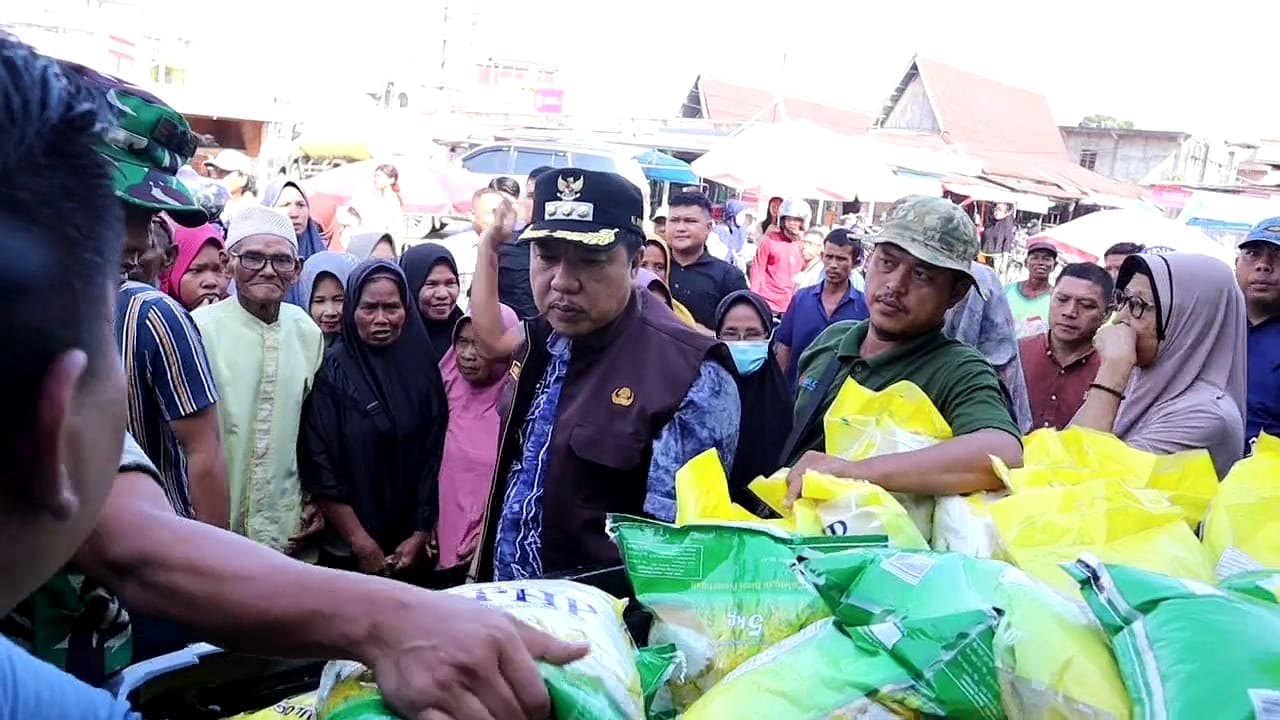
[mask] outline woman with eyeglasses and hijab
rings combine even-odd
[[[775,472],[780,466],[779,462],[783,447],[792,429],[793,401],[786,377],[773,353],[771,338],[771,313],[764,299],[748,290],[732,292],[722,300],[716,310],[716,336],[728,346],[736,368],[742,419],[738,446],[729,479],[732,500],[750,509],[756,509],[761,503],[746,487],[757,477]]]
[[[1230,467],[1243,456],[1246,391],[1246,303],[1231,268],[1214,258],[1188,253],[1143,253],[1127,257],[1119,268],[1116,286],[1117,315],[1114,324],[1102,328],[1094,338],[1102,363],[1072,424],[1112,433],[1132,447],[1163,454],[1198,448],[1208,449],[1220,478],[1225,476]]]
[[[434,529],[437,518],[437,485],[448,421],[447,402],[439,367],[422,359],[431,356],[430,344],[402,270],[389,260],[368,260],[355,267],[348,280],[342,336],[327,353],[306,406],[299,453],[301,484],[324,514],[327,528],[319,561],[328,566],[374,574],[392,574],[421,582],[428,560],[435,555]]]

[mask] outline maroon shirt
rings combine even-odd
[[[1019,352],[1023,367],[1032,415],[1032,429],[1048,428],[1065,429],[1084,402],[1090,384],[1094,381],[1100,365],[1100,356],[1094,351],[1063,368],[1050,350],[1048,332],[1024,338],[1019,342]]]

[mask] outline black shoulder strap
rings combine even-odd
[[[797,407],[798,421],[794,424],[781,453],[779,462],[785,465],[789,463],[797,446],[808,430],[818,413],[824,400],[844,368],[847,375],[847,365],[840,360],[838,356],[834,356],[825,368],[816,385],[809,395],[809,400],[804,407]]]

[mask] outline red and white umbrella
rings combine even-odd
[[[1236,253],[1194,227],[1176,222],[1153,212],[1138,210],[1117,209],[1097,211],[1044,231],[1029,239],[1028,243],[1037,240],[1050,240],[1062,254],[1087,262],[1097,262],[1110,246],[1123,242],[1139,243],[1150,248],[1166,248],[1175,252],[1197,253],[1216,258],[1230,265],[1234,265]]]
[[[304,185],[312,205],[338,206],[351,203],[352,199],[372,192],[376,167],[385,164],[394,165],[398,172],[398,184],[404,212],[429,215],[439,215],[452,211],[464,212],[470,209],[472,194],[478,188],[476,177],[458,167],[443,162],[415,156],[397,156],[384,159],[371,159],[348,164],[319,174],[305,181]]]

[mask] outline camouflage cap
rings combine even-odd
[[[194,228],[208,221],[207,215],[177,175],[177,171],[190,160],[197,148],[196,138],[184,117],[153,95],[125,81],[67,61],[59,61],[63,73],[101,96],[104,102],[115,115],[115,124],[107,130],[98,146],[99,152],[108,162],[116,196],[123,202],[166,213],[180,224]]]
[[[898,246],[917,259],[931,265],[961,272],[973,279],[975,287],[984,300],[988,297],[972,270],[971,262],[977,258],[979,251],[979,238],[974,223],[960,207],[945,198],[914,195],[899,200],[890,211],[882,226],[882,230],[874,239],[875,243],[887,242]]]

